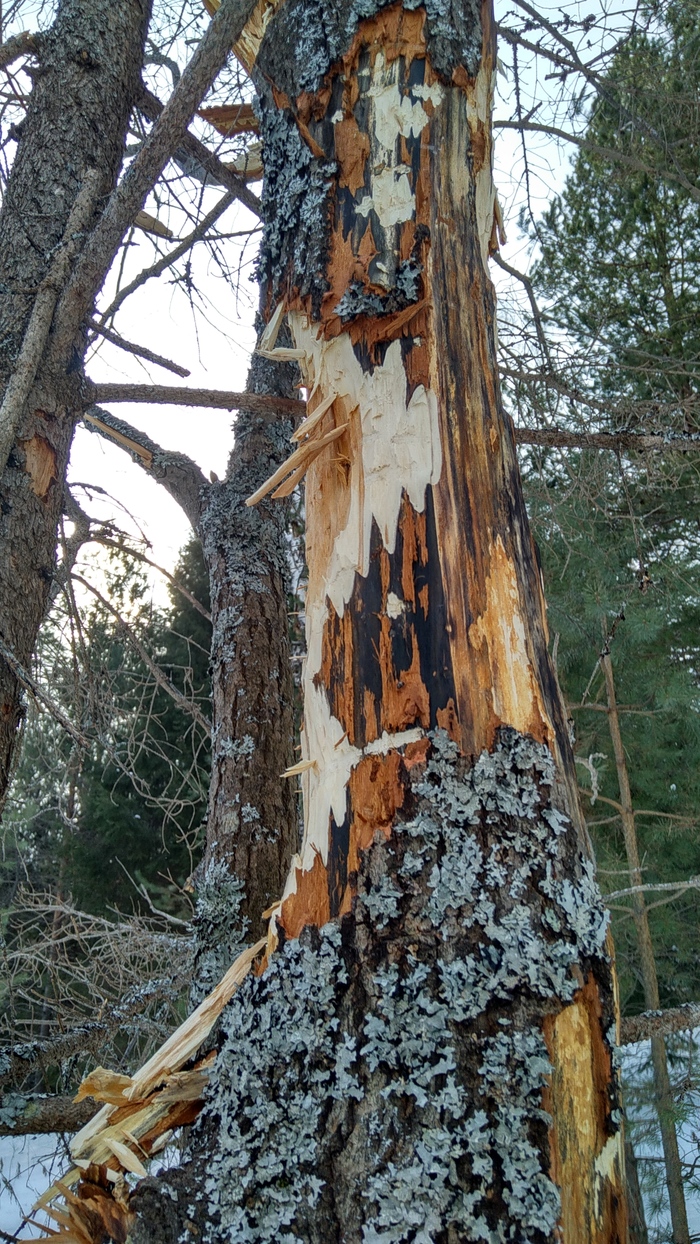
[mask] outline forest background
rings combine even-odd
[[[594,4],[532,9],[523,3],[501,11],[500,189],[508,241],[495,258],[504,390],[522,439],[521,464],[544,576],[553,653],[571,718],[585,808],[612,917],[624,1017],[652,1009],[654,1000],[641,928],[648,927],[661,1008],[676,1008],[700,1000],[698,937],[700,854],[698,492],[697,451],[686,442],[700,434],[697,400],[700,294],[697,165],[700,88],[700,8],[691,2],[615,10]],[[0,1020],[7,1043],[49,1036],[98,1016],[116,1015],[98,1059],[125,1070],[144,1057],[186,1011],[193,907],[189,880],[199,860],[208,786],[209,606],[207,577],[198,546],[163,490],[87,429],[76,438],[63,532],[64,575],[41,639],[33,677],[90,745],[78,743],[40,698],[29,695],[23,745],[4,819],[1,873],[4,968]],[[240,391],[253,342],[255,219],[235,204],[219,220],[216,234],[170,267],[139,304],[125,305],[118,332],[186,365],[192,382]],[[156,233],[133,230],[102,295],[106,309],[135,275],[169,250],[219,197],[212,187],[177,165],[169,185],[149,205]],[[654,1238],[669,1238],[663,1162],[644,1046],[629,1061],[627,1106]],[[132,417],[168,451],[189,453],[203,469],[223,475],[232,440],[226,413],[137,407]],[[668,1040],[671,1124],[679,1130],[685,1196],[697,1193],[696,1045],[688,1031]],[[185,24],[164,6],[162,41],[152,49],[154,81],[164,94],[204,20],[194,4]],[[96,335],[90,373],[99,381],[158,379],[151,366]],[[288,601],[294,661],[303,657],[302,504],[289,531],[293,589]],[[66,1099],[93,1058],[86,1050],[35,1075],[31,1090]],[[3,94],[3,158],[8,169],[24,78],[14,65]],[[50,6],[12,6],[2,38],[51,17]],[[256,171],[247,136],[221,137],[219,155]],[[128,1002],[148,981],[153,994],[136,1015]],[[585,142],[575,157],[558,129]],[[209,103],[225,101],[232,83],[221,82]],[[607,449],[589,440],[596,434],[618,437]],[[633,434],[658,440],[629,450]],[[12,1100],[3,1116],[12,1132]]]

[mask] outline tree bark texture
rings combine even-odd
[[[303,737],[304,839],[275,913],[265,970],[246,980],[228,1008],[209,1104],[194,1134],[190,1167],[138,1188],[134,1240],[272,1241],[341,1244],[485,1240],[612,1244],[627,1239],[621,1115],[612,1063],[616,1007],[606,921],[577,807],[568,734],[550,662],[540,575],[523,505],[512,428],[500,404],[495,355],[495,303],[486,263],[495,228],[490,119],[495,49],[491,4],[432,0],[423,7],[376,2],[284,0],[246,42],[258,86],[266,176],[261,274],[271,289],[270,315],[282,300],[309,393],[306,489],[308,588]],[[343,430],[315,456],[313,439]]]
[[[76,199],[89,176],[95,177],[95,200],[90,229],[115,183],[121,163],[128,117],[138,95],[144,42],[150,14],[149,0],[125,0],[117,6],[102,0],[62,0],[53,27],[39,40],[38,68],[0,216],[0,390],[5,390],[20,351],[38,288],[47,275]],[[63,483],[76,412],[70,396],[44,378],[31,392],[17,438],[0,483],[0,634],[23,666],[29,666],[54,573],[57,523],[63,499]],[[0,807],[6,793],[21,716],[21,688],[7,664],[0,659]]]
[[[245,507],[245,500],[284,459],[294,423],[284,412],[284,400],[293,395],[298,372],[294,365],[273,363],[255,355],[247,382],[252,394],[280,398],[282,410],[276,413],[244,406],[235,423],[235,443],[225,480],[209,485],[203,494],[199,530],[210,576],[212,624],[212,761],[205,855],[198,872],[198,950],[196,972],[196,997],[213,988],[240,950],[248,933],[256,941],[264,931],[262,916],[282,891],[292,857],[300,840],[294,783],[281,777],[293,760],[293,689],[289,656],[287,506],[270,500],[255,510]]]

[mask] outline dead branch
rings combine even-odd
[[[179,592],[193,607],[203,617],[210,623],[212,620],[212,615],[199,600],[166,569],[153,561],[139,550],[128,547],[116,541],[110,539],[100,534],[89,535],[89,541],[97,543],[137,559],[155,569],[166,578],[173,588]]]
[[[141,1014],[150,1003],[173,996],[182,986],[182,981],[172,976],[149,981],[133,989],[116,1005],[104,1009],[100,1018],[77,1025],[54,1037],[6,1046],[0,1052],[0,1086],[13,1083],[20,1086],[31,1072],[48,1069],[73,1056],[87,1054],[96,1055],[103,1045],[114,1036],[119,1029]]]
[[[44,707],[62,727],[83,749],[90,750],[91,742],[66,716],[60,708],[48,695],[24,667],[10,648],[0,639],[0,654],[6,662],[19,682],[38,704]]]
[[[188,127],[203,98],[224,65],[254,7],[255,0],[223,0],[160,116],[112,195],[79,258],[58,306],[51,355],[52,362],[61,365],[69,357],[76,328],[88,319],[96,293],[100,289],[121,241],[173,153],[182,142]]]
[[[204,175],[201,180],[221,185],[226,189],[252,213],[260,219],[262,212],[262,206],[260,200],[247,186],[245,182],[235,171],[225,164],[197,138],[188,131],[184,135],[182,146],[188,158],[186,162],[187,171],[191,171],[192,160],[199,165]],[[145,87],[139,103],[140,110],[151,120],[156,120],[163,110],[163,104]],[[172,157],[177,160],[178,152]]]
[[[177,386],[125,384],[97,384],[88,380],[85,384],[84,392],[88,402],[129,402],[155,404],[168,404],[229,410],[245,409],[257,414],[276,416],[287,414],[299,419],[306,414],[306,403],[296,399],[254,394],[247,392],[231,392],[219,390],[197,389]]]
[[[196,703],[190,700],[176,688],[150,656],[133,629],[116,608],[90,583],[80,575],[73,573],[71,577],[73,581],[79,583],[94,595],[108,612],[114,617],[158,685],[165,691],[181,710],[193,718],[209,737],[211,736],[211,724],[204,716]]]
[[[97,432],[131,454],[134,459],[165,488],[184,511],[196,533],[199,529],[202,490],[211,487],[197,464],[186,455],[164,450],[142,432],[97,406],[90,406],[83,414],[83,421],[89,429]]]
[[[138,357],[144,359],[185,378],[191,374],[189,370],[174,362],[144,347],[128,341],[115,332],[101,325],[94,318],[90,323],[90,328],[95,332],[117,347]]]
[[[626,1045],[649,1039],[654,1036],[665,1036],[677,1032],[700,1027],[700,1003],[688,1003],[675,1008],[656,1011],[648,1011],[633,1017],[626,1017],[621,1020],[620,1044]]]
[[[87,1098],[80,1102],[74,1102],[71,1096],[60,1095],[12,1094],[4,1094],[0,1111],[0,1136],[15,1136],[37,1134],[74,1133],[86,1125],[100,1107],[91,1099]]]
[[[98,189],[98,173],[92,169],[87,171],[84,182],[71,209],[64,234],[47,273],[38,290],[19,354],[6,389],[0,410],[0,472],[4,469],[13,446],[26,401],[33,386],[50,331],[57,301],[70,273],[71,264],[83,239],[84,232],[92,214]]]
[[[514,268],[503,259],[499,251],[495,251],[492,257],[496,264],[513,277],[522,283],[526,291],[531,308],[536,331],[542,352],[544,358],[550,371],[552,370],[552,362],[549,347],[545,333],[539,308],[531,281],[527,275]]]
[[[674,173],[667,169],[655,167],[617,149],[600,146],[583,137],[553,126],[524,120],[494,120],[493,129],[510,129],[527,132],[539,133],[571,143],[592,155],[613,163],[621,164],[635,171],[681,185],[695,202],[700,202],[700,188],[695,187],[682,173]]]
[[[204,238],[212,226],[236,199],[235,194],[228,192],[185,238],[173,249],[151,266],[140,273],[127,285],[116,294],[112,302],[100,317],[100,324],[104,324],[106,320],[112,319],[121,305],[133,292],[150,279],[160,275],[191,249],[194,244]]]
[[[681,893],[691,889],[700,889],[700,875],[684,881],[664,883],[652,883],[633,886],[606,894],[604,898],[606,902],[638,894],[650,892],[676,892]]]

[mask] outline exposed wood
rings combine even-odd
[[[259,131],[259,123],[252,106],[246,103],[241,104],[209,106],[198,111],[198,116],[210,123],[219,132],[226,136],[239,133]]]
[[[172,239],[174,235],[171,230],[155,217],[142,210],[137,212],[134,221],[134,225],[145,232],[168,239]]]

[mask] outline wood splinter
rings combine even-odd
[[[289,472],[295,472],[295,485],[311,463],[327,445],[338,439],[348,427],[347,421],[323,436],[310,442],[306,441],[290,455],[288,459],[269,477],[267,481],[246,500],[245,504],[249,507],[255,505],[285,480]],[[278,496],[287,495],[279,489]]]

